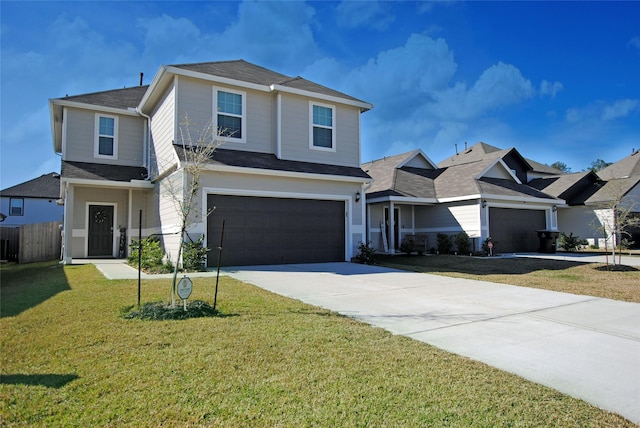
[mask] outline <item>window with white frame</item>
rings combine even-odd
[[[117,145],[118,123],[118,118],[114,116],[111,116],[96,114],[96,120],[95,127],[96,131],[94,149],[94,156],[104,158],[117,158]]]
[[[22,198],[10,198],[10,202],[9,215],[12,216],[23,216],[24,214],[24,199]]]
[[[245,93],[237,91],[214,89],[214,111],[217,113],[215,118],[218,135],[228,141],[245,142],[246,122],[245,118],[246,114],[245,98]]]
[[[335,106],[311,103],[310,104],[310,117],[311,121],[310,132],[310,147],[313,149],[335,151]]]

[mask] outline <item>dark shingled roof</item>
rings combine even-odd
[[[0,195],[3,197],[16,197],[57,199],[60,195],[60,174],[56,173],[50,173],[0,191]]]
[[[640,176],[640,151],[634,151],[632,154],[619,161],[614,163],[598,172],[598,176],[604,180],[637,176]]]
[[[292,77],[284,75],[248,62],[244,60],[233,60],[231,61],[208,62],[204,63],[171,65],[172,67],[242,81],[267,86],[274,85],[278,85],[325,95],[361,102],[363,101],[343,93],[307,80],[301,77]]]
[[[515,148],[503,149],[481,142],[480,142],[437,164],[441,168],[479,161],[482,160],[500,158],[505,159],[510,154],[515,154],[524,161],[532,170],[540,173],[557,175],[562,173],[562,171],[532,160],[522,157]]]
[[[92,93],[72,96],[67,96],[59,99],[61,100],[101,106],[123,109],[136,108],[143,97],[149,85],[147,85],[129,88],[112,90]]]
[[[553,197],[525,184],[520,184],[512,180],[486,177],[477,178],[482,172],[496,164],[498,160],[494,158],[486,158],[472,162],[436,169],[401,166],[410,156],[415,155],[415,151],[363,164],[363,168],[375,179],[367,194],[368,198],[391,196],[399,196],[435,199],[451,198],[481,194],[487,194],[514,197],[533,197],[543,199],[553,199]]]
[[[359,167],[353,167],[287,160],[278,159],[275,155],[268,153],[261,153],[235,150],[225,149],[216,149],[212,156],[210,163],[216,165],[220,165],[268,170],[340,176],[359,178],[367,180],[372,178]],[[174,145],[179,158],[183,161],[187,160],[185,154],[183,146],[179,145]]]
[[[616,198],[623,197],[629,193],[633,189],[640,184],[640,175],[635,176],[610,180],[604,183],[595,193],[585,200],[585,204],[590,205],[606,204]],[[637,207],[633,210],[636,211]]]
[[[531,186],[550,195],[564,200],[570,205],[582,205],[590,197],[602,187],[602,184],[595,173],[591,171],[586,171],[575,173],[563,174],[535,179],[528,183]]]
[[[61,174],[63,178],[115,181],[122,182],[128,182],[132,180],[144,180],[147,176],[147,170],[143,167],[138,167],[102,164],[81,162],[63,161],[62,164]]]

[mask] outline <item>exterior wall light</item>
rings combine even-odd
[[[359,192],[358,191],[355,195],[355,201],[356,203],[360,201],[361,197],[361,193]]]
[[[484,200],[482,202],[482,208],[486,208],[487,204],[487,202],[488,201]]]

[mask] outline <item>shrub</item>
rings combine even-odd
[[[183,252],[183,268],[187,271],[205,271],[205,261],[207,253],[210,250],[204,244],[204,238],[202,235],[198,240],[190,242],[185,242]]]
[[[370,243],[366,243],[360,242],[359,247],[359,253],[355,258],[359,263],[366,264],[375,264],[376,256],[376,250]]]
[[[409,255],[414,252],[416,251],[415,240],[407,237],[405,237],[402,242],[400,246],[400,251]]]
[[[149,269],[156,268],[159,266],[163,266],[164,251],[161,246],[159,239],[155,237],[148,237],[141,240],[143,241],[133,239],[130,245],[130,254],[128,258],[128,263],[136,267],[138,263],[138,257],[140,246],[142,243],[141,267],[144,269]]]
[[[482,250],[483,254],[487,256],[491,254],[495,254],[495,250],[495,246],[493,248],[494,250],[492,252],[489,247],[489,242],[491,242],[495,245],[491,237],[489,237],[485,239],[482,245]]]
[[[588,241],[581,239],[577,236],[575,236],[571,233],[568,235],[561,233],[559,239],[559,247],[565,248],[565,251],[572,252],[579,250],[580,247],[584,245],[588,245]]]
[[[469,237],[467,233],[463,231],[455,235],[454,239],[457,250],[459,254],[469,254],[470,250],[470,244]]]
[[[127,319],[158,320],[180,320],[192,318],[208,317],[217,316],[219,312],[207,303],[200,300],[196,300],[187,302],[187,311],[185,311],[183,305],[170,306],[160,302],[145,303],[138,308],[131,306],[121,309],[121,316]]]
[[[437,242],[438,252],[442,254],[446,254],[450,253],[451,249],[451,245],[452,245],[450,236],[442,233],[438,233],[437,236]]]

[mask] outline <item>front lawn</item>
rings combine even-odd
[[[146,321],[121,317],[122,308],[137,302],[137,281],[107,281],[92,265],[60,267],[56,264],[43,263],[23,266],[2,266],[0,312],[0,426],[159,426],[292,427],[307,426],[374,427],[455,426],[587,427],[592,426],[628,427],[635,426],[623,418],[521,378],[407,338],[394,335],[331,312],[288,299],[229,278],[221,278],[218,300],[219,316],[175,321]],[[170,280],[145,280],[142,291],[143,301],[168,300]],[[192,299],[211,301],[216,278],[195,278]]]
[[[640,303],[640,269],[629,267],[621,271],[607,271],[606,265],[600,264],[579,263],[567,261],[528,258],[476,257],[445,255],[429,255],[427,256],[378,256],[378,262],[386,266],[406,270],[501,283],[612,299]]]

